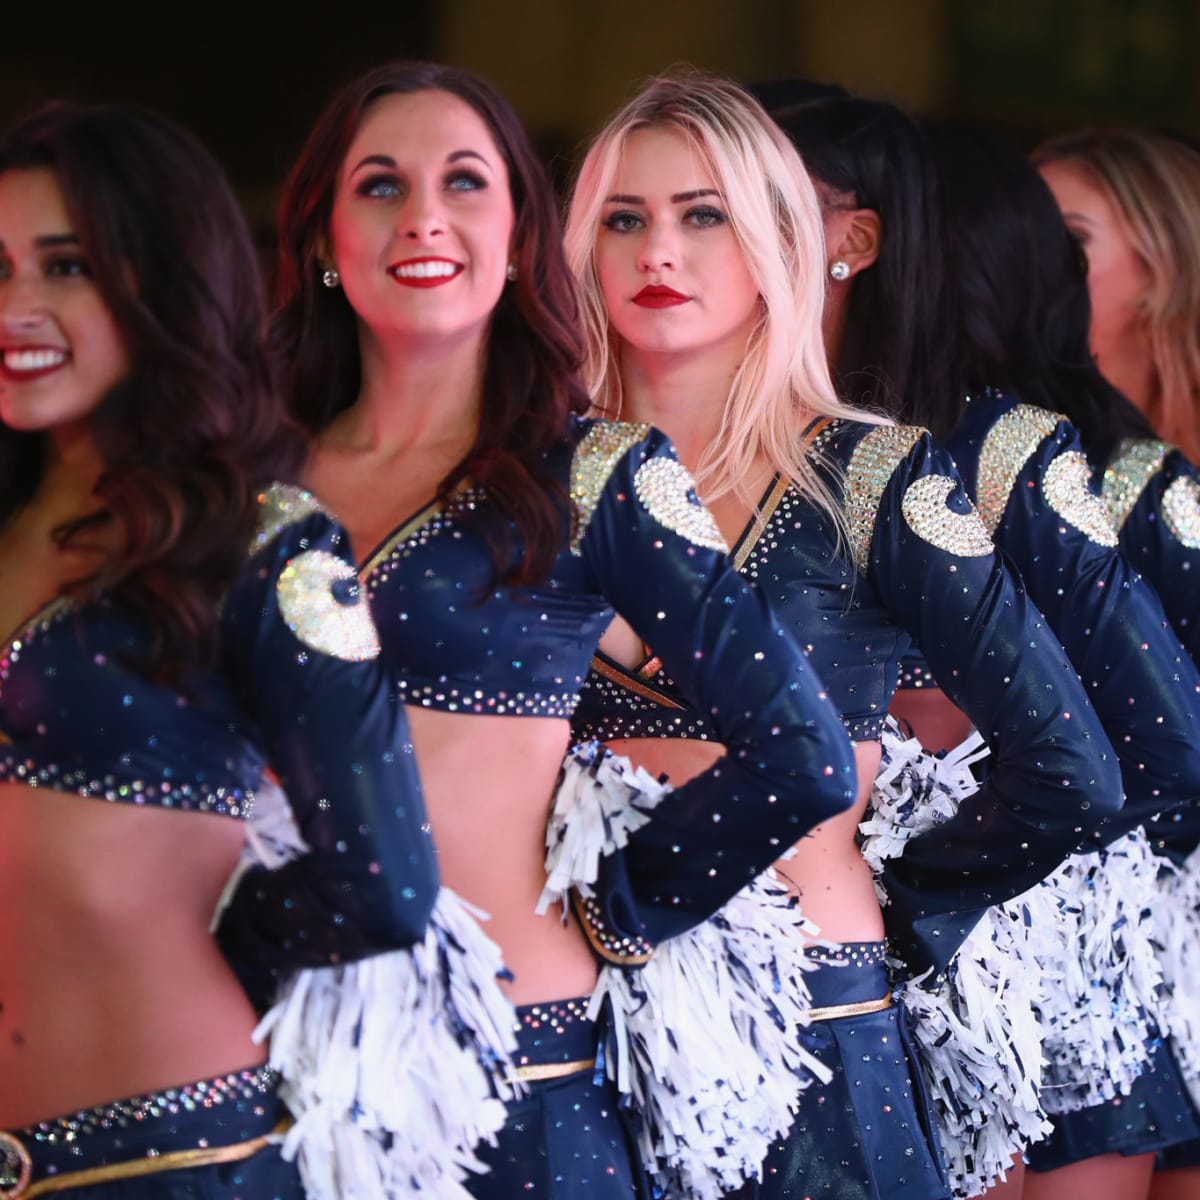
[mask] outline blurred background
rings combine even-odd
[[[0,22],[0,124],[49,97],[134,100],[162,110],[196,130],[226,165],[257,228],[269,227],[280,182],[329,92],[364,68],[392,57],[428,57],[475,70],[495,83],[519,111],[560,181],[566,180],[590,132],[649,75],[679,63],[691,63],[749,82],[796,76],[841,84],[926,114],[980,121],[1029,144],[1050,133],[1089,123],[1140,123],[1200,139],[1200,0],[592,0],[328,0],[318,8],[253,5],[122,6],[119,2],[82,6],[7,0]]]

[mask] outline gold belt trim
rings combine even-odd
[[[893,1006],[893,995],[889,993],[878,999],[809,1009],[807,1015],[809,1021],[822,1021],[867,1014],[885,1010]]]
[[[534,1082],[559,1078],[594,1068],[595,1058],[560,1063],[540,1064],[532,1064],[514,1067],[514,1077],[524,1082]]]
[[[22,1143],[10,1134],[0,1132],[0,1149],[17,1152],[22,1173],[16,1184],[0,1188],[0,1200],[30,1200],[44,1194],[118,1180],[141,1177],[191,1167],[234,1162],[248,1158],[269,1145],[273,1139],[286,1132],[292,1123],[291,1118],[285,1118],[268,1134],[228,1146],[203,1148],[165,1153],[153,1158],[141,1158],[47,1177],[30,1184],[31,1162],[28,1152]]]

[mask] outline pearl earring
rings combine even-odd
[[[848,263],[840,259],[832,262],[829,266],[829,275],[835,280],[841,282],[849,278],[850,274],[850,268]]]
[[[331,267],[325,269],[322,276],[322,282],[325,287],[332,289],[337,288],[340,283],[340,275],[336,268]]]
[[[514,261],[507,266],[506,277],[509,282],[515,282],[518,276],[518,270]]]

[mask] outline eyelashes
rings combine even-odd
[[[393,199],[401,197],[407,190],[407,184],[400,176],[393,174],[379,174],[366,177],[355,186],[355,194],[371,199]],[[487,181],[478,173],[468,170],[456,170],[447,175],[443,181],[443,188],[448,191],[457,192],[470,192],[483,190],[488,187]]]
[[[707,229],[726,225],[728,218],[720,209],[710,205],[702,205],[689,208],[682,214],[681,222],[699,229]],[[639,213],[629,210],[616,210],[602,219],[603,227],[613,232],[620,233],[632,232],[645,227],[646,221]]]

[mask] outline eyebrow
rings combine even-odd
[[[397,161],[390,156],[381,154],[373,154],[365,157],[352,168],[351,174],[368,165],[380,166],[390,169],[397,169]],[[459,149],[448,154],[446,160],[447,164],[453,163],[465,158],[473,158],[479,161],[491,170],[491,165],[485,157],[476,151],[468,149]]]
[[[1095,226],[1096,222],[1085,214],[1073,211],[1066,211],[1062,214],[1064,222],[1071,221],[1086,224],[1091,226]]]
[[[76,246],[80,244],[77,235],[70,233],[63,234],[48,234],[35,237],[34,246],[40,249],[55,248],[63,246]],[[0,238],[0,250],[6,250],[7,246],[4,241]]]
[[[720,197],[720,193],[717,189],[704,188],[672,194],[670,198],[671,203],[677,204],[689,202],[693,200],[708,196]],[[638,204],[645,204],[645,198],[639,195],[614,193],[606,198],[606,203]]]

